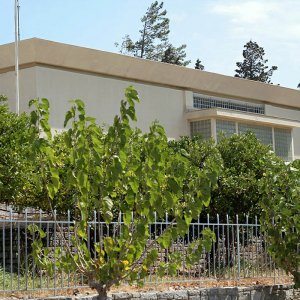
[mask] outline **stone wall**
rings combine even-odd
[[[264,286],[242,287],[207,288],[199,289],[184,290],[161,292],[131,293],[122,293],[112,294],[110,298],[112,300],[300,300],[300,290],[294,290],[291,285],[276,285],[272,286]],[[89,296],[62,297],[55,297],[47,298],[47,300],[97,300],[97,296],[93,295]]]

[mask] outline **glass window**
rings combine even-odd
[[[202,120],[198,121],[194,121],[190,123],[190,126],[191,136],[198,135],[205,139],[209,139],[211,136],[211,120]]]
[[[235,133],[236,133],[235,122],[231,121],[223,120],[216,120],[216,126],[217,142],[221,133],[223,133],[227,138]]]
[[[262,126],[249,124],[239,123],[238,125],[238,129],[239,133],[244,133],[249,131],[253,132],[256,136],[258,140],[260,140],[261,143],[268,145],[273,145],[272,131],[272,127]]]
[[[193,107],[199,109],[220,108],[232,110],[236,110],[246,112],[260,114],[264,114],[265,112],[265,106],[262,104],[254,104],[242,101],[237,100],[213,97],[202,95],[194,95],[193,100]]]
[[[284,160],[288,161],[292,160],[292,138],[291,131],[290,129],[274,128],[275,146],[275,153],[279,156],[283,158]]]
[[[238,129],[238,133],[245,133],[249,131],[254,133],[259,141],[264,144],[274,146],[274,150],[277,155],[282,158],[286,161],[291,161],[293,157],[292,148],[292,134],[291,129],[278,128],[274,128],[274,143],[273,140],[272,127],[243,123],[237,123]],[[209,119],[207,120],[202,120],[190,122],[190,128],[191,136],[198,135],[205,139],[209,139],[212,135],[211,128],[211,120]],[[227,138],[228,137],[236,133],[236,122],[233,121],[217,119],[216,121],[216,125],[217,143],[222,132]]]

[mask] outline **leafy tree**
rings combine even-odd
[[[71,161],[70,168],[65,171],[65,184],[73,189],[79,214],[74,225],[74,236],[71,241],[72,246],[77,250],[75,254],[68,246],[70,243],[66,242],[63,249],[57,248],[55,253],[49,253],[49,249],[43,247],[42,239],[45,233],[31,225],[30,230],[41,235],[33,244],[34,256],[40,267],[45,268],[49,273],[53,272],[55,266],[66,271],[78,270],[88,278],[90,286],[98,291],[100,299],[106,299],[109,288],[123,280],[141,283],[158,256],[157,244],[164,249],[168,249],[173,241],[187,233],[191,219],[197,218],[203,206],[209,205],[211,187],[216,183],[217,171],[212,165],[210,169],[201,169],[188,158],[168,147],[168,142],[163,128],[157,123],[152,124],[149,133],[143,134],[138,130],[133,130],[130,124],[136,120],[135,109],[135,102],[139,102],[137,92],[130,86],[125,92],[126,100],[121,102],[120,115],[115,117],[106,134],[96,124],[94,119],[86,116],[84,104],[81,100],[75,100],[71,109],[67,112],[65,125],[71,120],[72,124],[64,139],[66,147],[70,153]],[[57,167],[57,160],[53,145],[53,139],[48,121],[49,117],[49,103],[46,99],[34,100],[30,103],[38,109],[32,112],[32,118],[36,125],[40,125],[44,133],[33,145],[37,155],[42,156],[44,163],[41,172],[47,192],[47,198],[50,204],[62,187],[62,179]],[[89,217],[94,209],[98,211],[101,219],[109,224],[114,217],[113,212],[116,208],[122,210],[123,220],[112,236],[98,237],[95,246],[96,255],[92,255],[87,246],[87,232]],[[202,231],[203,239],[193,241],[188,248],[187,265],[199,260],[203,249],[209,247],[214,236],[210,230]],[[166,213],[172,217],[169,227],[155,238],[153,242],[149,243],[149,227],[154,221],[156,211],[157,219],[163,219]],[[168,263],[160,262],[159,275],[175,275],[181,260],[180,252],[172,252]],[[97,198],[89,199],[91,194],[97,195]],[[92,168],[95,176],[89,176]]]
[[[300,82],[297,87],[299,90],[300,88]]]
[[[203,215],[208,213],[214,218],[218,213],[221,219],[225,220],[227,213],[232,220],[238,214],[241,220],[246,215],[251,217],[260,216],[261,211],[258,205],[262,192],[259,184],[265,173],[270,170],[276,172],[277,168],[284,165],[283,160],[275,155],[268,146],[261,144],[254,134],[249,132],[244,134],[230,136],[232,137],[221,136],[218,144],[215,144],[213,140],[203,140],[200,136],[188,137],[183,137],[176,141],[169,142],[170,146],[190,160],[194,165],[204,170],[217,169],[219,175],[217,183],[213,188],[211,195],[211,201],[209,206],[203,210]]]
[[[148,8],[145,14],[141,19],[142,27],[139,31],[140,35],[139,39],[137,41],[133,41],[128,34],[124,36],[123,40],[120,46],[120,52],[142,58],[186,66],[191,61],[185,61],[186,54],[185,51],[186,45],[182,45],[178,47],[174,47],[169,41],[169,26],[170,20],[166,17],[167,11],[163,9],[163,2],[154,1]],[[119,45],[117,42],[116,44],[117,48]]]
[[[10,112],[7,103],[7,98],[3,96],[0,96],[0,203],[12,205],[20,209],[35,201],[36,193],[36,186],[37,176],[34,175],[35,167],[35,163],[32,163],[28,158],[31,148],[31,140],[37,137],[35,136],[32,137],[32,132],[30,124],[30,118],[24,113],[19,116],[17,114]]]
[[[230,138],[222,137],[217,145],[217,148],[222,158],[224,167],[218,182],[218,187],[213,191],[211,204],[208,210],[212,215],[219,214],[221,218],[225,219],[226,213],[234,220],[237,213],[241,218],[247,214],[251,217],[260,216],[260,209],[258,205],[261,195],[261,191],[259,183],[267,171],[275,170],[278,165],[284,165],[284,162],[272,152],[269,146],[260,143],[254,134],[250,132],[245,134],[233,135]]]
[[[276,173],[272,170],[267,171],[261,183],[261,188],[264,192],[261,197],[260,206],[262,210],[261,221],[262,228],[267,232],[266,237],[269,245],[268,249],[272,257],[276,264],[287,272],[293,275],[296,289],[300,287],[300,254],[299,250],[300,232],[300,161],[298,160],[289,165],[280,165]]]
[[[194,68],[198,70],[204,70],[204,65],[200,63],[202,62],[198,59],[197,58],[195,65],[195,67]]]
[[[243,50],[243,55],[244,59],[243,62],[237,62],[236,64],[238,68],[234,71],[236,72],[235,77],[243,78],[267,83],[271,83],[271,78],[274,71],[279,68],[276,66],[269,67],[265,64],[269,61],[266,59],[264,59],[265,52],[263,48],[258,45],[257,43],[250,40],[249,42],[244,45],[245,50]]]
[[[188,137],[184,137],[177,141],[170,142],[171,146],[176,148],[178,152],[182,152],[187,157],[196,165],[203,169],[218,168],[219,174],[217,183],[212,192],[210,206],[203,211],[204,214],[208,213],[214,218],[218,213],[221,219],[225,219],[227,213],[234,220],[237,213],[241,218],[246,215],[252,217],[260,215],[260,208],[257,206],[261,196],[260,181],[268,170],[276,170],[277,166],[284,165],[284,162],[272,152],[269,146],[264,145],[259,142],[255,135],[249,132],[245,134],[230,136],[232,137],[221,136],[219,142],[216,146],[213,140],[203,140],[200,136]]]
[[[180,154],[189,160],[192,165],[198,168],[203,172],[214,173],[214,176],[221,174],[223,166],[223,161],[218,149],[215,145],[213,139],[208,140],[204,140],[198,136],[189,137],[187,136],[182,136],[179,140],[175,140],[169,141],[169,145],[175,153],[179,153]],[[217,186],[216,182],[212,187],[213,189]]]

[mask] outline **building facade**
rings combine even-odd
[[[81,99],[85,101],[88,114],[97,118],[99,124],[110,124],[119,110],[120,101],[123,97],[125,88],[129,85],[133,85],[139,93],[142,102],[137,105],[138,126],[145,132],[154,120],[158,120],[164,127],[169,138],[178,138],[185,135],[201,134],[205,138],[213,136],[217,141],[221,132],[227,135],[249,131],[253,131],[262,143],[271,145],[277,154],[287,160],[300,158],[300,91],[242,79],[127,56],[48,41],[34,38],[20,42],[20,111],[28,111],[28,101],[33,98],[48,98],[50,102],[52,127],[59,129],[63,128],[64,114],[70,106],[68,100]],[[10,108],[14,110],[16,106],[15,99],[14,44],[0,45],[0,94],[8,95]]]

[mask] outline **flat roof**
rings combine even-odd
[[[242,99],[267,103],[280,106],[300,108],[300,91],[279,86],[203,71],[193,69],[124,55],[65,44],[36,38],[26,40],[22,40],[19,46],[20,56],[19,58],[20,68],[28,68],[34,66],[45,66],[79,72],[87,72],[95,75],[102,76],[116,77],[122,79],[192,91],[198,93],[223,97],[231,97],[237,99]],[[14,43],[0,45],[0,73],[3,73],[14,70],[15,59],[14,54]]]

